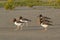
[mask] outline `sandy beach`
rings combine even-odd
[[[60,40],[60,9],[49,8],[45,7],[44,9],[44,7],[42,8],[40,7],[36,9],[31,8],[27,7],[18,7],[16,8],[14,9],[16,10],[10,10],[12,11],[8,10],[3,9],[5,8],[0,8],[0,40]],[[40,30],[43,28],[36,22],[38,22],[37,19],[39,17],[36,17],[40,14],[43,14],[45,16],[50,17],[52,22],[53,22],[53,26],[49,26],[47,31],[44,32]],[[27,28],[26,25],[24,26],[22,31],[20,30],[17,31],[13,30],[17,27],[12,23],[14,22],[12,22],[14,17],[17,18],[19,18],[19,16],[24,16],[22,17],[30,19],[33,21],[29,22],[29,26]]]

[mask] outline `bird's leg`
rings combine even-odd
[[[14,30],[19,30],[19,26],[16,26],[18,27]]]
[[[48,28],[45,28],[45,32],[47,29]]]
[[[24,27],[24,22],[21,26],[20,30],[22,30],[23,25]]]
[[[44,32],[47,30],[47,29],[48,28],[44,28],[44,30],[40,30]]]
[[[44,32],[48,29],[45,27],[43,31]]]
[[[28,23],[26,23],[26,27],[28,27]]]
[[[21,28],[20,30],[22,30],[22,25]]]

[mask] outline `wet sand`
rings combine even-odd
[[[60,9],[48,8],[43,8],[45,7],[37,9],[36,9],[25,7],[20,7],[16,8],[16,9],[11,11],[9,10],[5,10],[4,8],[0,8],[0,40],[60,40]],[[32,22],[30,22],[28,27],[24,26],[22,32],[21,30],[17,31],[14,30],[16,27],[13,23],[12,21],[14,17],[18,18],[19,16],[23,16],[24,17],[32,20]],[[40,25],[36,22],[38,22],[37,19],[39,17],[36,17],[40,14],[44,14],[42,15],[50,17],[53,22],[53,26],[49,26],[47,31],[43,32],[43,31],[40,30],[44,28],[40,27]]]

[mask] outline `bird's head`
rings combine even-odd
[[[13,18],[13,22],[17,21],[16,20],[16,18]]]
[[[22,19],[24,17],[20,16],[19,19]]]
[[[39,17],[42,17],[42,14],[40,14]]]

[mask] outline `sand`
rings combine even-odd
[[[5,10],[4,8],[0,8],[0,40],[60,40],[60,9],[49,8],[45,7],[47,8],[42,7],[44,8],[39,7],[39,9],[35,9],[26,7],[18,7],[14,10],[9,11],[11,10]],[[33,20],[30,22],[28,27],[25,26],[27,25],[24,26],[22,31],[20,30],[17,31],[13,30],[17,27],[12,23],[14,22],[12,22],[14,17],[17,18],[20,16],[24,16],[22,17],[27,18]],[[43,29],[38,23],[37,19],[39,18],[37,16],[40,14],[44,14],[42,15],[50,17],[53,22],[53,26],[49,26],[47,31],[41,31],[41,29]]]

